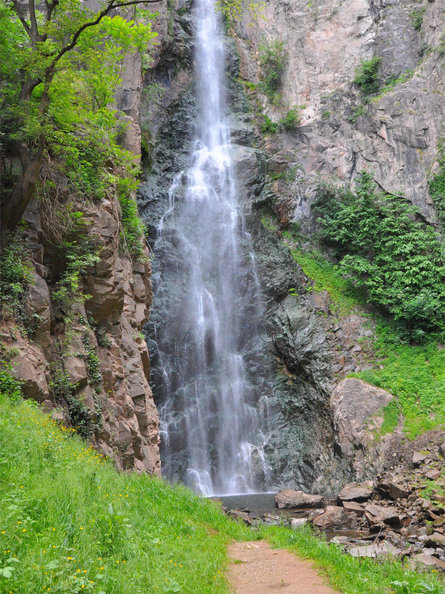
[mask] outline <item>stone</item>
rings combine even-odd
[[[285,489],[278,492],[275,496],[275,506],[280,509],[314,508],[320,505],[323,500],[323,496],[304,493],[303,491],[298,491],[290,489]]]
[[[343,455],[352,455],[355,450],[370,444],[373,440],[373,435],[369,432],[368,423],[369,419],[393,400],[393,396],[385,390],[372,386],[361,380],[354,378],[346,378],[339,383],[331,395],[331,409],[333,414],[337,440]],[[380,426],[383,421],[381,416]],[[378,423],[373,428],[378,428]]]
[[[445,548],[445,535],[438,532],[433,532],[428,538],[426,542],[426,545],[432,547],[439,546]]]
[[[368,503],[365,507],[365,515],[368,521],[371,525],[375,525],[384,523],[392,526],[396,526],[400,525],[400,518],[398,513],[395,507],[391,506],[386,507],[381,505],[372,504]]]
[[[292,518],[290,524],[292,530],[296,530],[300,529],[305,526],[308,522],[308,518]]]
[[[445,572],[445,561],[439,559],[431,554],[428,554],[424,552],[415,555],[410,558],[409,563],[409,568],[414,571],[420,568],[427,568],[429,569],[434,568]]]
[[[325,511],[314,519],[312,523],[318,528],[321,528],[325,530],[346,529],[355,529],[358,525],[356,513],[346,511],[343,507],[337,506],[328,506]]]
[[[417,467],[421,465],[423,463],[427,456],[421,453],[416,451],[417,452],[414,452],[412,460],[414,466]]]
[[[387,541],[383,541],[381,542],[373,543],[368,545],[352,547],[348,548],[348,552],[351,556],[356,557],[369,557],[373,558],[386,555],[391,555],[395,556],[399,555],[401,551],[396,547]]]
[[[434,469],[425,473],[425,477],[431,480],[437,480],[440,476],[440,471],[435,469]]]
[[[365,482],[363,483],[352,483],[348,484],[343,488],[339,494],[339,499],[343,501],[364,501],[368,500],[371,496],[373,492],[374,488],[374,482]]]
[[[345,510],[349,512],[353,512],[358,516],[362,516],[364,513],[364,507],[355,501],[343,501],[343,506]]]
[[[408,497],[412,490],[407,486],[390,477],[388,478],[384,478],[378,485],[378,489],[384,496],[388,496],[393,499],[399,499]]]
[[[445,443],[441,443],[439,447],[439,453],[445,460]]]

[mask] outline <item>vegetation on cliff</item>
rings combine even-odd
[[[403,198],[377,192],[371,176],[364,171],[354,191],[340,191],[328,186],[322,186],[317,204],[322,240],[334,249],[339,261],[340,269],[365,296],[367,302],[398,322],[401,333],[419,342],[429,334],[443,332],[445,328],[445,269],[440,238],[431,225],[426,224],[418,218],[418,211]]]
[[[2,113],[2,228],[14,229],[31,201],[39,197],[39,207],[48,218],[56,211],[65,211],[68,199],[101,200],[119,185],[122,209],[126,210],[138,171],[135,156],[121,147],[119,141],[126,125],[119,112],[112,107],[117,87],[120,83],[124,57],[131,52],[147,52],[154,37],[148,12],[135,13],[135,20],[125,19],[115,12],[117,8],[147,3],[152,0],[126,1],[109,0],[94,12],[78,0],[24,4],[2,0],[0,4],[0,71],[2,82],[0,93],[0,106]],[[133,228],[129,229],[128,216],[124,216],[123,226],[129,251],[134,252]]]

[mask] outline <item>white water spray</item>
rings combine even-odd
[[[196,10],[196,69],[198,81],[198,121],[190,168],[176,176],[170,189],[168,207],[158,226],[158,242],[174,231],[174,243],[181,256],[180,261],[164,263],[163,274],[167,275],[181,296],[172,300],[162,328],[157,329],[160,366],[162,370],[161,419],[165,471],[169,478],[183,480],[202,495],[248,493],[263,488],[268,469],[262,446],[263,441],[255,395],[246,373],[246,345],[256,336],[261,315],[261,300],[254,270],[246,270],[253,265],[248,236],[244,231],[237,201],[237,186],[230,154],[230,134],[225,115],[224,84],[224,50],[220,19],[213,0],[198,0]]]

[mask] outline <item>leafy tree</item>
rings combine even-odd
[[[369,302],[398,321],[411,339],[420,340],[429,332],[443,331],[445,327],[445,269],[441,245],[438,235],[432,227],[419,219],[417,209],[401,197],[378,193],[370,174],[363,171],[355,191],[340,190],[325,186],[320,191],[317,206],[322,239],[333,247],[338,255],[340,268],[366,296]]]
[[[106,163],[111,161],[123,167],[132,167],[130,156],[118,146],[119,122],[116,111],[111,108],[124,56],[130,51],[146,51],[154,35],[150,23],[124,19],[116,9],[154,2],[156,0],[107,0],[95,11],[86,8],[81,0],[46,0],[38,4],[33,0],[23,3],[18,0],[0,0],[0,107],[2,114],[2,166],[3,170],[2,225],[13,229],[34,196],[44,163],[64,162],[66,175],[81,193],[94,197],[100,197],[105,193],[107,172]]]

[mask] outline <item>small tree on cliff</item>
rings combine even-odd
[[[88,10],[81,0],[45,0],[36,4],[35,0],[24,3],[17,0],[0,0],[0,107],[2,115],[1,149],[2,182],[0,227],[12,229],[20,220],[27,206],[34,196],[44,162],[55,160],[65,161],[67,177],[88,195],[103,190],[103,165],[108,161],[131,161],[130,155],[125,155],[116,141],[119,129],[116,111],[110,108],[119,81],[123,58],[128,51],[146,52],[154,35],[148,18],[138,22],[125,19],[115,12],[120,8],[153,3],[158,0],[108,0],[96,11]]]

